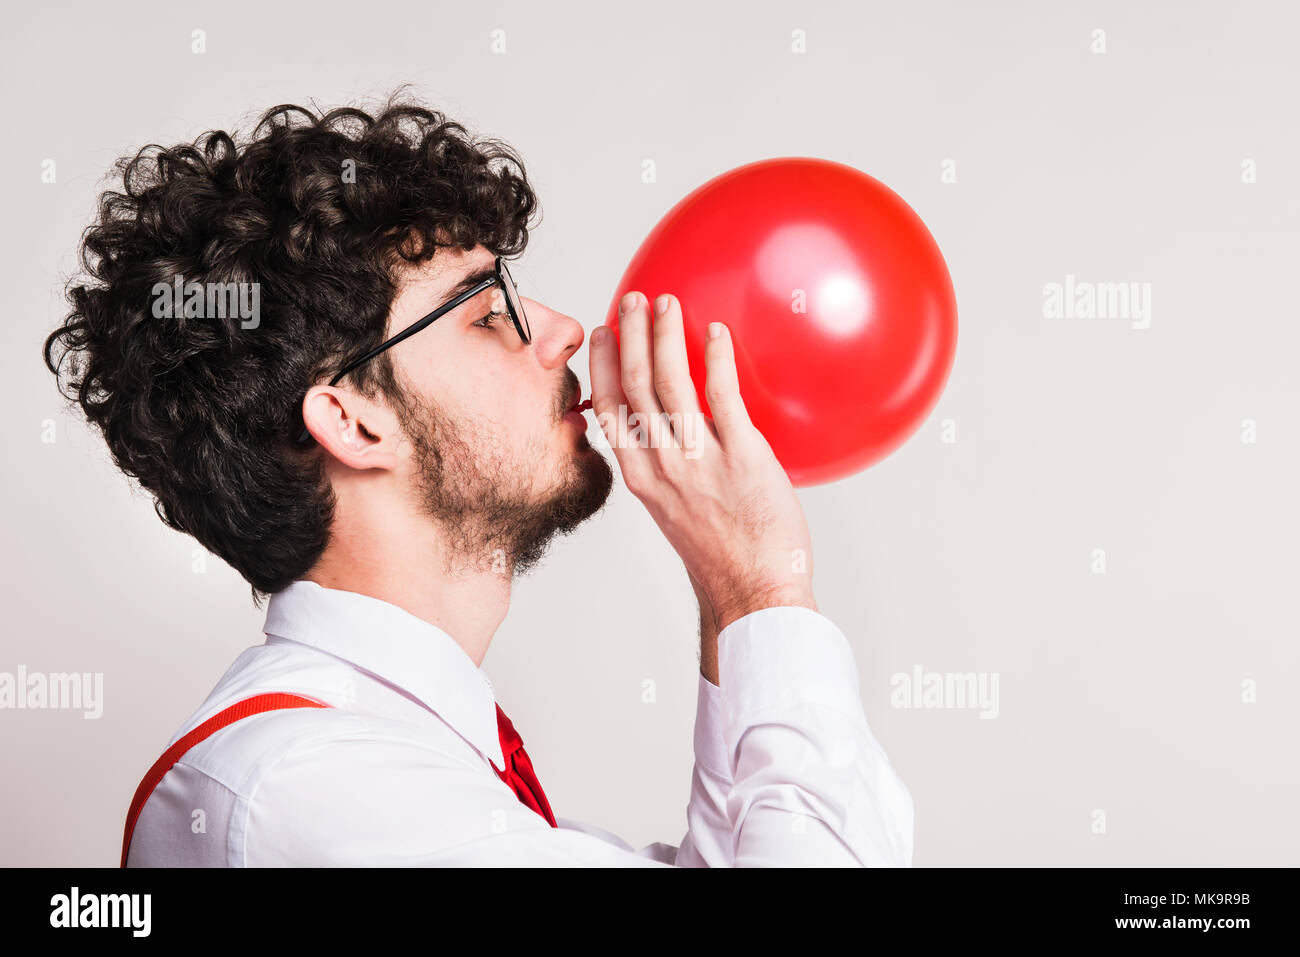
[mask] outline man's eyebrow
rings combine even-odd
[[[450,289],[446,291],[444,301],[448,302],[489,278],[495,278],[496,274],[495,266],[474,270],[467,274]]]

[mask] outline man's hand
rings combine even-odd
[[[681,558],[701,606],[701,668],[707,678],[717,684],[715,636],[728,625],[751,612],[774,606],[795,605],[817,609],[812,591],[812,548],[806,520],[790,481],[762,434],[752,425],[740,395],[730,331],[721,323],[711,323],[705,350],[706,373],[705,394],[713,421],[704,418],[689,372],[681,311],[675,296],[667,295],[667,310],[651,319],[648,300],[639,293],[629,293],[620,305],[619,344],[603,325],[591,334],[590,363],[593,408],[618,461],[626,486],[644,505]],[[638,423],[646,443],[638,442]]]

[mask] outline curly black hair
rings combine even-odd
[[[470,137],[463,126],[412,100],[399,87],[372,115],[355,106],[319,111],[287,103],[265,111],[246,141],[218,129],[176,146],[148,145],[113,165],[123,188],[100,195],[96,220],[82,235],[79,273],[66,286],[71,311],[44,343],[44,359],[63,393],[101,431],[117,465],[151,494],[158,517],[225,560],[251,584],[255,605],[313,568],[327,544],[335,506],[319,447],[296,448],[292,440],[306,390],[319,379],[382,342],[400,268],[431,259],[439,247],[471,250],[480,244],[507,258],[523,251],[538,202],[518,154],[501,140]],[[156,318],[150,304],[156,284],[172,284],[179,273],[186,283],[259,283],[259,321],[254,329],[232,318]],[[386,352],[353,372],[353,385],[370,398],[380,392],[399,406],[406,402]]]

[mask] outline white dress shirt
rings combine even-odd
[[[303,580],[270,597],[263,643],[244,651],[171,742],[236,701],[265,692],[293,692],[333,706],[273,711],[238,720],[192,748],[160,782],[138,818],[127,866],[911,866],[913,800],[868,727],[861,703],[854,657],[844,634],[822,614],[800,607],[764,608],[733,623],[718,635],[720,687],[700,675],[694,733],[694,767],[686,812],[687,830],[679,846],[659,843],[637,850],[607,831],[557,816],[557,829],[523,804],[493,770],[503,768],[493,688],[482,668],[443,630],[387,602]]]

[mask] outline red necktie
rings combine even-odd
[[[522,803],[545,818],[552,827],[557,827],[556,821],[535,773],[531,762],[523,747],[522,739],[498,703],[496,707],[499,736],[506,767],[504,771],[493,768],[501,779],[512,788]]]

